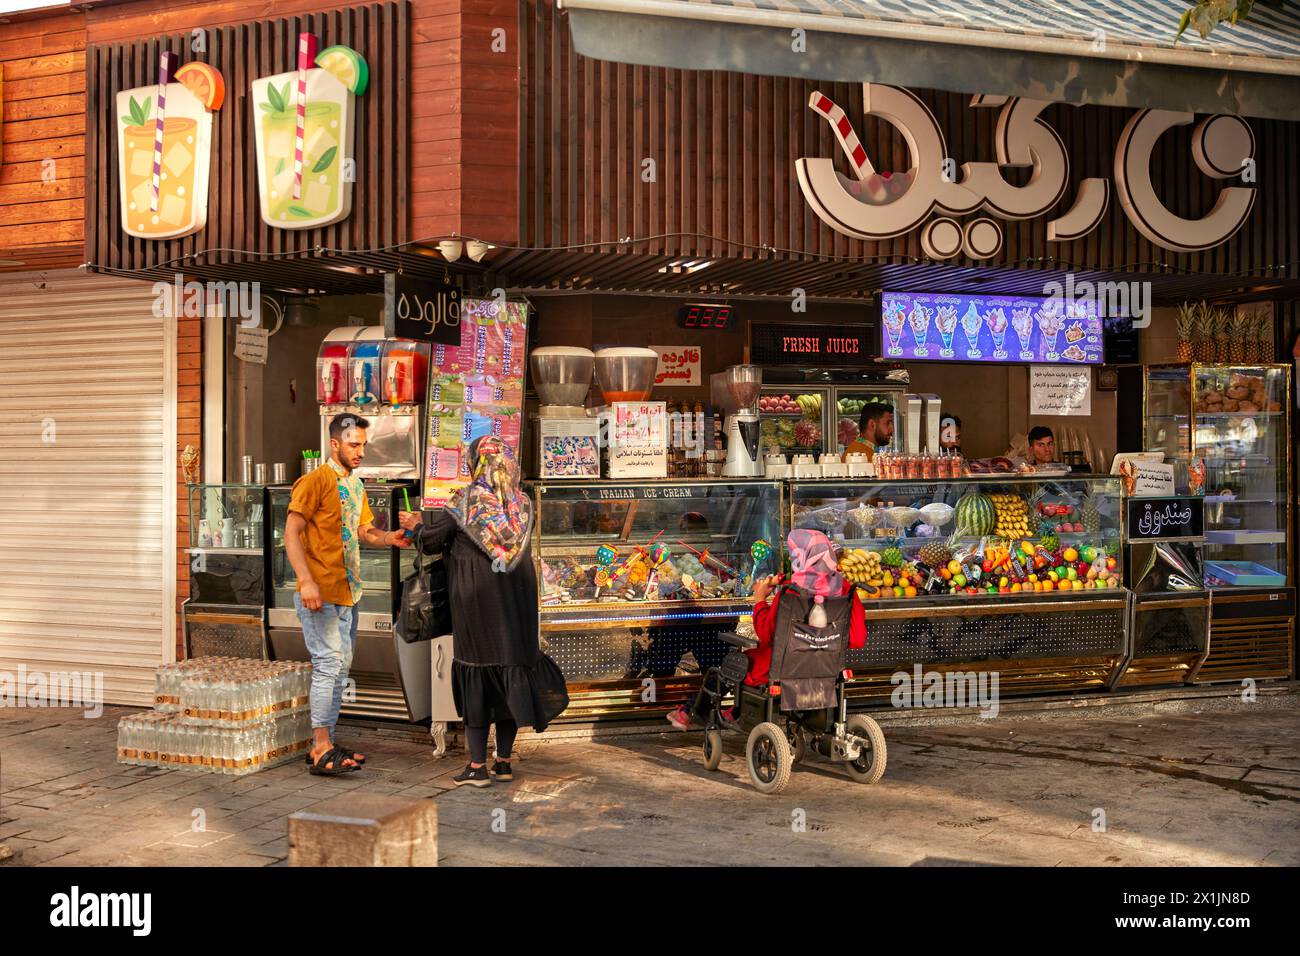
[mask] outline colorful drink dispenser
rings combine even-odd
[[[352,344],[348,357],[349,367],[349,394],[347,400],[349,404],[362,408],[377,406],[382,397],[381,358],[384,342],[382,329],[378,327],[365,327]]]
[[[382,401],[387,405],[396,407],[414,405],[423,402],[426,393],[430,350],[428,343],[404,339],[388,339],[383,344],[381,364],[383,379],[383,390]]]
[[[331,330],[325,338],[318,353],[317,366],[317,402],[323,405],[339,405],[347,403],[351,393],[348,357],[351,340],[356,336],[358,329],[350,327]]]

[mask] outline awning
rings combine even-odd
[[[575,49],[584,56],[618,62],[683,69],[718,70],[1013,96],[1069,102],[1300,120],[1300,2],[1289,1],[1278,11],[1256,3],[1249,18],[1234,27],[1222,24],[1204,41],[1190,28],[1175,44],[1177,26],[1188,5],[1180,0],[704,0],[556,0],[568,12]],[[804,44],[797,42],[796,28],[806,31]]]

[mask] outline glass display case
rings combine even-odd
[[[765,384],[762,389],[760,399],[760,437],[762,454],[811,454],[818,460],[823,453],[843,454],[847,446],[857,438],[862,409],[869,403],[881,403],[893,409],[898,422],[898,402],[905,385],[863,385]],[[879,450],[897,451],[898,435],[896,431],[894,441]]]
[[[733,481],[630,482],[533,482],[536,512],[534,553],[539,563],[539,598],[544,623],[553,618],[571,622],[578,616],[616,611],[620,619],[637,616],[678,620],[737,614],[737,608],[747,610],[755,577],[780,571],[782,556],[782,486],[779,482]]]
[[[259,485],[231,484],[193,484],[187,486],[189,519],[190,601],[196,604],[251,608],[260,613],[265,601],[263,552],[264,538],[264,487]]]
[[[1166,457],[1205,462],[1204,498],[1206,522],[1204,557],[1205,584],[1210,588],[1253,587],[1282,587],[1288,584],[1289,471],[1289,436],[1288,405],[1290,367],[1285,365],[1191,365],[1148,367],[1145,394],[1145,449],[1165,451]]]
[[[407,644],[394,633],[403,580],[414,571],[416,548],[373,547],[362,542],[360,555],[363,594],[357,606],[358,617],[357,638],[350,675],[356,682],[356,699],[344,703],[342,713],[353,716],[422,720],[430,715],[430,669],[429,642]],[[297,578],[286,551],[284,533],[293,487],[273,486],[267,490],[272,524],[267,553],[269,587],[268,630],[271,647],[277,659],[305,661],[308,657],[294,602]],[[365,481],[364,485],[376,529],[395,530],[399,511],[406,510],[404,488],[414,509],[418,509],[417,484],[410,482]]]
[[[1119,479],[1106,476],[1041,479],[1027,475],[931,481],[828,481],[795,483],[791,496],[791,527],[822,530],[842,547],[841,568],[867,601],[884,603],[952,599],[980,601],[1036,598],[1083,597],[1123,588],[1122,517]]]

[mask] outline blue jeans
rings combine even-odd
[[[296,610],[303,629],[306,647],[312,659],[312,673],[310,693],[311,722],[313,729],[329,728],[332,736],[339,715],[343,694],[355,648],[358,623],[358,616],[354,607],[323,603],[319,611],[312,611],[304,607],[299,594],[295,594],[294,601]]]

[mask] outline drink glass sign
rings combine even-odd
[[[316,55],[314,35],[299,35],[298,70],[257,79],[251,85],[256,112],[254,121],[261,218],[270,226],[283,229],[302,229],[323,226],[343,219],[350,215],[353,183],[356,94],[364,93],[369,71],[363,58],[349,47],[333,46]]]

